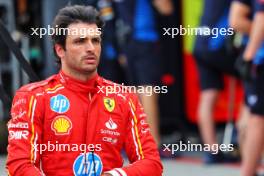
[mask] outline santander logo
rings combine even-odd
[[[110,118],[105,124],[105,126],[109,129],[113,130],[117,129],[117,124],[113,121],[111,117]]]

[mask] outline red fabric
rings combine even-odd
[[[11,176],[34,175],[34,176],[43,174],[51,176],[74,175],[73,170],[73,166],[76,159],[80,154],[80,151],[44,151],[40,154],[39,148],[37,152],[30,144],[48,144],[48,142],[62,144],[88,144],[100,145],[100,147],[96,148],[94,153],[99,156],[103,164],[103,172],[111,170],[115,168],[121,168],[128,176],[160,176],[162,173],[162,167],[156,145],[150,133],[148,124],[145,121],[145,115],[136,95],[129,93],[114,93],[107,96],[105,90],[105,86],[114,87],[114,83],[106,80],[97,75],[87,82],[82,82],[72,79],[61,72],[44,81],[27,85],[18,90],[14,99],[11,112],[12,118],[8,123],[9,137],[7,168]],[[121,154],[121,149],[125,149],[129,159],[132,164],[127,167],[123,168],[123,160]],[[104,103],[104,98],[109,98],[115,102],[114,108],[109,110]],[[68,101],[57,101],[60,95],[66,97]],[[65,104],[57,109],[58,102]]]

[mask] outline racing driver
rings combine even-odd
[[[80,176],[161,176],[163,171],[156,145],[150,133],[148,125],[145,120],[146,116],[135,94],[128,92],[111,91],[111,94],[107,94],[116,84],[101,77],[97,73],[101,49],[101,29],[103,25],[98,13],[92,6],[84,6],[77,5],[63,7],[54,18],[52,38],[56,55],[61,69],[58,74],[54,75],[43,81],[29,84],[24,86],[17,91],[12,104],[11,114],[12,118],[8,123],[9,138],[8,155],[6,167],[9,175],[16,176],[69,176],[73,175]],[[127,154],[130,164],[123,167],[122,150]]]

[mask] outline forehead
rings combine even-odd
[[[80,22],[81,23],[73,23],[68,26],[68,37],[66,38],[72,38],[70,39],[79,38],[85,38],[100,37],[101,33],[101,29],[95,24],[84,23]]]

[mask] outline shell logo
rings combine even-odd
[[[57,135],[67,135],[69,134],[71,129],[72,129],[72,123],[70,119],[68,117],[64,116],[57,116],[53,121],[51,125],[52,129],[55,133]]]

